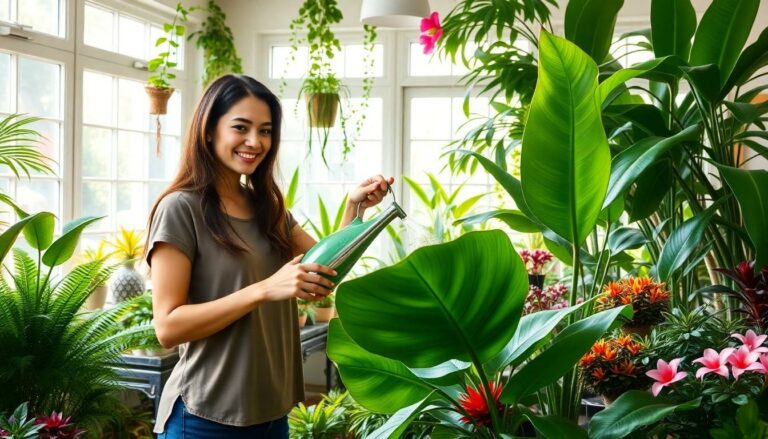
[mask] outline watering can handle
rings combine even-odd
[[[396,204],[396,199],[395,194],[390,185],[387,182],[387,190],[389,194],[391,194],[395,204]],[[357,203],[356,213],[356,217],[361,219],[362,221],[362,217],[360,213],[360,210],[362,202]]]

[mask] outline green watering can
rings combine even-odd
[[[348,226],[323,238],[304,255],[301,263],[317,263],[330,267],[337,272],[337,276],[323,276],[338,284],[347,274],[380,232],[396,217],[403,219],[406,215],[402,208],[397,204],[393,190],[388,185],[388,191],[392,196],[393,202],[387,209],[368,221],[362,221],[359,214],[360,203],[357,207],[357,215]]]

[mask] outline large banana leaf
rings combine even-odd
[[[589,426],[589,436],[594,439],[618,439],[623,438],[639,428],[659,421],[676,411],[692,410],[700,405],[701,398],[680,404],[674,404],[662,398],[657,398],[645,391],[631,390],[622,395],[608,407],[594,416],[591,420]]]
[[[618,87],[631,79],[638,77],[646,77],[661,80],[669,80],[679,74],[678,66],[679,64],[676,60],[670,57],[663,57],[650,60],[640,64],[617,71],[605,80],[598,86],[599,100],[603,106],[611,102],[608,96],[612,96],[617,92],[622,91]]]
[[[452,359],[463,361],[485,362],[503,349],[517,329],[528,287],[526,270],[505,233],[499,230],[467,233],[453,242],[418,249],[398,264],[342,284],[337,293],[337,307],[344,329],[355,342],[367,351],[403,362],[410,367],[431,367]]]
[[[654,53],[657,58],[671,55],[675,55],[684,61],[688,60],[691,47],[691,40],[696,30],[696,14],[690,0],[652,0],[651,7],[651,34]]]
[[[597,89],[597,66],[584,52],[572,43],[543,31],[540,35],[539,79],[531,106],[523,137],[521,168],[522,191],[529,208],[539,221],[573,244],[578,245],[583,242],[595,226],[605,196],[610,170],[610,152],[602,124]]]
[[[332,319],[329,325],[328,347],[327,349],[328,357],[336,364],[345,386],[355,400],[368,409],[377,412],[390,414],[426,398],[434,389],[421,380],[400,362],[365,351],[353,341],[345,331],[339,319]]]
[[[461,218],[455,221],[453,225],[464,224],[472,225],[485,223],[491,219],[497,219],[502,221],[508,225],[511,229],[523,233],[535,233],[540,231],[539,226],[526,216],[520,210],[499,209]]]
[[[695,35],[690,60],[691,66],[700,66],[708,64],[714,64],[719,68],[720,76],[720,83],[716,94],[726,82],[733,70],[739,56],[749,35],[759,7],[760,0],[714,0],[702,18]]]
[[[762,170],[744,170],[723,166],[718,166],[719,171],[732,190],[741,208],[744,225],[755,249],[756,267],[768,266],[768,171]]]
[[[566,6],[564,29],[566,38],[574,43],[590,56],[597,63],[602,63],[606,58],[612,41],[617,15],[625,0],[570,0]]]
[[[764,28],[756,41],[745,49],[741,54],[731,74],[722,89],[720,97],[723,98],[729,93],[734,86],[740,86],[746,83],[756,71],[768,64],[768,28]]]

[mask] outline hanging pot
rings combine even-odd
[[[340,102],[340,98],[338,94],[334,93],[316,93],[314,94],[305,94],[305,98],[307,105],[307,109],[310,127],[315,127],[328,128],[334,126]]]
[[[149,113],[155,115],[165,115],[167,112],[167,104],[174,91],[174,88],[159,88],[151,86],[145,86],[145,90],[149,98],[150,109]]]

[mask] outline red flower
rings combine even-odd
[[[462,394],[459,398],[459,402],[461,406],[470,417],[462,416],[461,421],[466,424],[474,424],[475,426],[490,425],[492,420],[486,401],[485,387],[480,387],[479,392],[474,388],[468,385],[466,394]],[[498,401],[502,390],[500,386],[496,386],[494,382],[488,382],[493,399],[496,404],[497,411],[503,410],[503,404]]]
[[[36,425],[44,424],[44,427],[40,431],[40,439],[74,439],[80,437],[86,430],[79,429],[73,424],[71,422],[71,417],[64,418],[62,414],[55,411],[53,411],[50,416],[38,416],[35,422]]]
[[[435,43],[441,38],[443,31],[439,18],[439,14],[436,10],[427,18],[422,18],[420,29],[421,31],[420,42],[424,47],[424,54],[430,54],[434,51]]]

